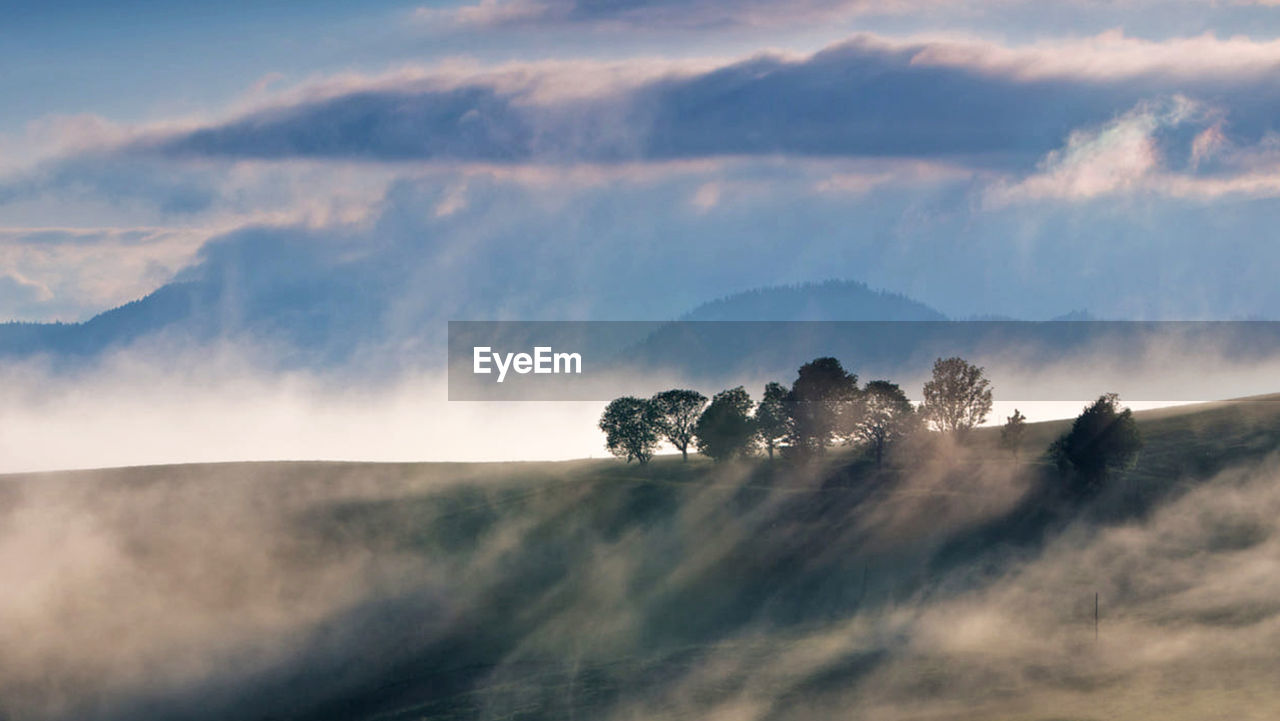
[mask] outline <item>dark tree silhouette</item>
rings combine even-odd
[[[706,397],[697,391],[682,389],[674,389],[661,392],[652,397],[650,401],[657,418],[659,434],[681,452],[683,460],[687,461],[688,447],[693,438],[694,427],[707,401]]]
[[[861,411],[853,427],[853,437],[866,443],[875,456],[877,466],[882,465],[884,451],[890,444],[912,432],[917,425],[917,416],[912,404],[898,385],[884,380],[868,382],[862,393]]]
[[[755,413],[757,432],[771,460],[776,447],[787,438],[791,428],[791,420],[788,413],[787,400],[788,391],[781,383],[771,382],[765,386],[762,398],[758,405]]]
[[[606,447],[614,456],[625,457],[628,463],[634,459],[643,465],[650,460],[659,442],[658,417],[650,401],[639,398],[627,396],[615,399],[608,404],[599,422],[599,427],[606,435]]]
[[[740,386],[716,394],[698,421],[695,430],[698,448],[700,452],[718,461],[748,455],[752,452],[755,443],[756,429],[754,419],[750,416],[753,406],[749,394]]]
[[[1074,421],[1071,428],[1050,446],[1050,455],[1062,470],[1071,472],[1068,489],[1076,495],[1088,495],[1097,491],[1110,475],[1131,465],[1142,445],[1140,434],[1130,408],[1120,409],[1118,395],[1111,393],[1104,395],[1087,407]]]
[[[826,447],[836,438],[846,436],[852,429],[852,423],[855,419],[859,392],[856,375],[846,372],[838,360],[831,357],[822,357],[805,364],[800,369],[786,400],[791,423],[789,445],[802,456],[825,452]]]
[[[983,422],[992,409],[992,393],[989,382],[984,376],[983,368],[970,364],[958,356],[945,359],[938,358],[933,366],[932,379],[926,383],[923,390],[924,402],[921,410],[925,419],[938,431],[963,433]]]
[[[1025,416],[1016,408],[1014,414],[1007,417],[1006,422],[1001,430],[1000,439],[1000,446],[1011,452],[1017,462],[1025,429]]]

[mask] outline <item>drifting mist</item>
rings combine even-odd
[[[970,447],[901,448],[887,472],[844,470],[843,462],[807,467],[657,463],[644,471],[615,462],[480,465],[231,464],[9,477],[4,485],[0,555],[5,643],[0,672],[0,712],[13,719],[287,718],[605,718],[823,719],[840,712],[878,719],[1029,717],[1202,718],[1208,713],[1263,719],[1274,706],[1274,646],[1280,639],[1275,518],[1280,516],[1280,464],[1267,451],[1275,412],[1264,405],[1153,417],[1142,425],[1149,444],[1130,482],[1082,509],[1069,510],[1042,493],[1039,466]],[[1102,600],[1095,640],[1094,593]]]

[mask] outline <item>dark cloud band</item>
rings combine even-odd
[[[533,90],[481,80],[447,89],[362,90],[259,112],[229,122],[138,143],[131,151],[185,157],[276,159],[357,159],[381,161],[565,162],[618,162],[734,156],[878,157],[969,158],[982,163],[1027,167],[1063,142],[1073,129],[1103,123],[1146,100],[1181,93],[1225,109],[1228,130],[1244,142],[1255,142],[1275,128],[1270,108],[1280,101],[1280,90],[1269,80],[1252,75],[1226,83],[1166,73],[1142,73],[1116,78],[1055,76],[1027,78],[998,73],[979,64],[918,62],[926,45],[897,46],[860,37],[801,60],[762,56],[697,74],[662,78],[600,95],[569,100],[538,99]]]

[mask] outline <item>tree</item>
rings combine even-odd
[[[1088,495],[1099,489],[1108,476],[1131,465],[1142,445],[1140,434],[1130,408],[1120,409],[1118,395],[1111,393],[1102,396],[1086,408],[1074,421],[1071,428],[1052,444],[1049,452],[1061,469],[1075,472],[1071,489],[1078,495]]]
[[[694,428],[699,451],[717,461],[750,454],[754,447],[756,430],[754,419],[750,415],[753,405],[749,394],[741,386],[715,394]]]
[[[983,422],[992,409],[992,393],[989,382],[984,376],[984,368],[972,365],[958,356],[945,359],[938,358],[933,366],[932,379],[925,384],[923,391],[924,400],[922,411],[924,418],[936,429],[943,432],[963,433]]]
[[[769,458],[773,458],[774,451],[778,444],[786,439],[791,430],[791,420],[788,413],[787,402],[788,391],[781,383],[771,382],[765,386],[762,398],[757,407],[755,415],[757,432],[760,439],[767,451]]]
[[[838,360],[831,357],[822,357],[805,364],[799,369],[797,378],[787,396],[788,414],[791,420],[789,444],[802,455],[822,453],[834,439],[847,435],[856,416],[856,406],[859,394],[856,375],[846,372]]]
[[[1011,452],[1016,462],[1018,457],[1025,428],[1025,416],[1016,408],[1014,414],[1007,417],[1006,422],[1001,430],[1000,439],[1000,445]]]
[[[862,391],[862,402],[859,416],[853,427],[853,437],[867,443],[875,456],[877,466],[882,465],[884,451],[888,445],[910,433],[916,426],[916,414],[912,404],[898,385],[884,380],[870,381]]]
[[[659,425],[656,411],[648,400],[627,396],[615,399],[608,404],[599,422],[599,427],[606,435],[606,447],[614,456],[625,457],[628,463],[633,459],[644,465],[649,461],[659,443]]]
[[[659,434],[681,452],[683,460],[687,460],[687,449],[693,438],[694,427],[708,399],[695,390],[674,389],[657,393],[650,400],[657,418]]]

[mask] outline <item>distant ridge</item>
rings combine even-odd
[[[86,321],[78,323],[40,323],[14,322],[0,323],[0,356],[28,356],[45,354],[67,356],[91,356],[112,347],[124,346],[147,335],[188,319],[192,316],[196,288],[194,283],[170,283],[142,298],[103,312]]]
[[[1051,318],[1050,322],[1091,322],[1101,320],[1087,310],[1077,309],[1062,315]]]
[[[367,367],[371,348],[390,350],[373,354],[393,368],[407,356],[422,357],[431,346],[427,340],[441,329],[433,318],[414,324],[389,325],[386,318],[397,297],[389,288],[371,288],[358,282],[361,273],[333,275],[324,282],[300,282],[274,275],[247,288],[244,273],[224,273],[227,278],[203,278],[168,284],[142,298],[107,311],[81,323],[0,323],[0,358],[44,357],[60,365],[90,362],[103,353],[163,334],[178,346],[198,344],[220,338],[253,338],[269,340],[287,366],[339,368],[359,357]],[[827,321],[945,322],[951,317],[906,295],[873,288],[861,281],[833,280],[763,287],[735,293],[707,302],[676,318],[680,321]],[[1094,320],[1087,311],[1075,311],[1053,320]],[[969,320],[1014,320],[1007,316],[972,316]],[[642,338],[637,338],[636,358],[644,358]],[[460,309],[439,309],[438,319]],[[667,351],[650,348],[661,358]],[[477,309],[476,316],[486,315],[486,309]]]
[[[104,312],[80,323],[0,323],[0,358],[41,356],[73,362],[86,360],[112,348],[124,347],[163,331],[192,342],[225,335],[249,334],[277,339],[282,349],[293,349],[302,364],[340,365],[352,348],[362,343],[388,341],[379,337],[384,298],[377,293],[361,295],[362,289],[344,281],[295,287],[282,283],[271,286],[265,298],[258,294],[235,297],[218,283],[199,280],[167,284],[142,298]],[[862,282],[830,280],[823,282],[767,287],[729,295],[702,305],[683,316],[680,320],[947,320],[943,314],[904,295],[872,289]]]
[[[846,280],[828,280],[821,282],[766,287],[733,294],[701,305],[678,319],[684,321],[942,321],[949,319],[943,313],[901,294],[872,289],[865,283]]]

